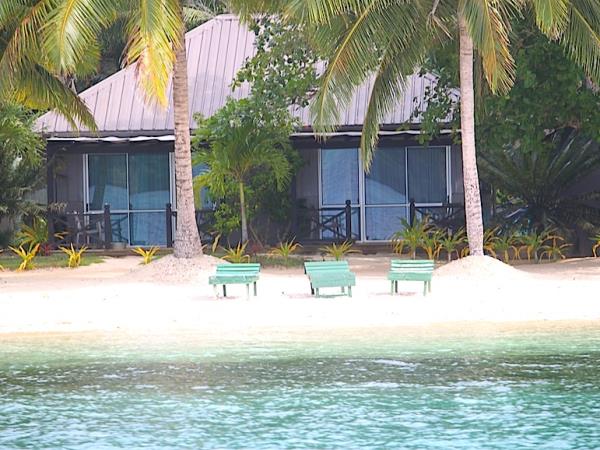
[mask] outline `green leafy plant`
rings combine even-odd
[[[401,219],[402,229],[392,235],[392,244],[395,252],[401,255],[405,247],[408,247],[410,251],[410,257],[415,260],[417,249],[426,244],[429,235],[432,230],[428,217],[421,220],[415,220],[412,226],[410,224],[406,219]]]
[[[506,233],[495,236],[495,238],[492,242],[491,245],[495,256],[501,258],[504,262],[508,262],[511,258],[510,259],[511,250],[515,258],[518,258],[519,253],[519,248],[518,246],[519,240],[514,233]]]
[[[139,255],[143,258],[143,264],[146,265],[150,263],[154,258],[159,249],[159,247],[154,246],[148,249],[145,249],[141,247],[138,247],[132,250],[135,253]]]
[[[551,229],[540,232],[533,231],[521,237],[522,246],[526,251],[528,262],[533,258],[536,263],[540,260],[541,253],[545,248],[547,242],[557,236],[552,228]]]
[[[302,247],[301,244],[297,243],[294,239],[290,240],[292,241],[282,242],[276,247],[272,249],[269,253],[269,257],[277,257],[282,258],[285,266],[289,266],[289,261],[292,254]]]
[[[48,244],[49,238],[49,233],[47,221],[41,217],[35,217],[31,226],[23,224],[20,230],[15,235],[21,245],[31,247],[40,244],[40,253],[45,256],[49,255],[50,249]],[[58,232],[60,233],[54,233],[54,237],[60,240],[64,239],[66,233]]]
[[[597,252],[600,247],[600,233],[597,233],[592,239],[592,240],[594,243],[593,247],[592,248],[592,252],[594,257],[598,257]]]
[[[14,247],[9,247],[14,253],[22,259],[21,263],[17,269],[19,271],[31,270],[35,268],[33,262],[39,250],[40,244],[36,244],[35,246],[29,247],[26,251],[21,244],[18,248]]]
[[[60,250],[64,252],[68,256],[67,265],[70,268],[76,268],[80,266],[84,252],[87,251],[88,247],[84,246],[78,249],[73,248],[75,247],[71,243],[70,247],[60,247]]]
[[[248,242],[240,243],[235,247],[229,247],[225,250],[226,254],[222,258],[232,263],[242,263],[250,261],[250,255],[246,254],[246,249]]]
[[[443,235],[443,231],[435,228],[431,226],[427,231],[423,237],[421,241],[420,248],[424,250],[429,260],[433,260],[438,252],[438,249],[440,245],[440,239]]]
[[[335,243],[320,248],[321,252],[328,256],[333,258],[337,261],[341,260],[346,256],[351,253],[358,253],[358,251],[352,249],[353,243],[349,241],[345,241],[339,245]]]
[[[460,247],[466,243],[466,231],[462,228],[454,233],[444,232],[441,233],[438,239],[438,246],[435,253],[435,258],[439,258],[441,252],[444,251],[446,254],[448,263],[452,260],[452,256],[454,253],[458,257],[460,257]]]
[[[544,245],[542,248],[542,253],[540,254],[540,258],[545,258],[553,260],[566,259],[566,255],[564,253],[568,248],[572,246],[571,244],[565,242],[565,239],[561,236],[555,234],[548,237],[549,244]]]

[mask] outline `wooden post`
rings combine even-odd
[[[352,216],[351,202],[350,200],[346,200],[345,205],[345,228],[346,240],[351,241],[352,239]]]
[[[410,216],[409,214],[410,222],[410,223],[411,228],[414,224],[416,216],[416,208],[414,199],[411,199],[410,202]]]
[[[103,216],[104,226],[104,245],[105,249],[109,250],[112,242],[112,230],[110,214],[110,204],[104,204]]]
[[[166,244],[169,249],[173,246],[173,235],[172,224],[173,226],[172,219],[173,215],[172,208],[172,204],[167,202],[166,207]]]

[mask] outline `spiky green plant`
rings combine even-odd
[[[36,244],[35,246],[31,246],[26,250],[21,244],[18,248],[14,247],[9,247],[14,253],[22,259],[22,261],[17,270],[18,271],[22,271],[31,270],[35,268],[33,262],[35,258],[40,247],[40,244]]]
[[[148,249],[145,249],[141,247],[138,247],[132,250],[135,253],[139,255],[143,258],[143,264],[146,265],[150,263],[154,258],[159,249],[159,247],[154,246]]]
[[[78,249],[74,248],[73,244],[71,244],[70,247],[60,247],[60,250],[64,252],[68,256],[67,265],[70,268],[76,268],[80,266],[83,255],[85,251],[87,251],[88,247],[84,246]]]
[[[545,257],[550,260],[555,260],[566,259],[565,251],[573,244],[566,243],[564,237],[557,235],[553,235],[548,238],[550,243],[543,246],[541,255],[539,257],[543,259]]]
[[[358,253],[358,251],[352,249],[353,243],[349,241],[345,241],[340,244],[332,243],[331,245],[325,246],[320,249],[324,254],[335,259],[337,261],[341,260],[346,256],[351,253]]]
[[[600,233],[597,233],[592,239],[592,240],[594,243],[592,250],[594,257],[598,257],[597,252],[600,247]]]
[[[395,253],[402,254],[404,248],[408,247],[410,251],[410,257],[415,260],[416,256],[416,251],[424,245],[432,229],[427,216],[421,220],[416,219],[411,227],[410,223],[405,219],[401,219],[402,229],[392,235],[392,243]]]
[[[303,246],[295,241],[295,239],[290,240],[292,241],[282,242],[276,247],[272,249],[269,253],[269,257],[277,257],[282,258],[285,266],[288,266],[291,255]]]
[[[247,240],[246,242],[240,243],[235,247],[229,247],[225,250],[226,254],[222,258],[232,263],[242,263],[250,261],[250,255],[246,254],[246,249],[248,242]]]
[[[466,234],[463,227],[454,233],[446,232],[442,232],[439,238],[439,243],[436,251],[435,258],[439,258],[441,252],[444,251],[446,254],[448,263],[452,260],[452,256],[454,253],[458,257],[460,257],[460,253],[459,248],[466,243]]]

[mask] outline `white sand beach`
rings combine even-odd
[[[600,259],[587,258],[540,264],[523,264],[513,268],[487,258],[468,258],[436,269],[433,280],[433,293],[423,297],[421,282],[400,283],[400,294],[392,296],[386,276],[391,256],[354,256],[349,258],[351,269],[358,275],[353,297],[311,298],[308,282],[301,269],[264,268],[258,285],[258,297],[245,298],[245,286],[228,287],[228,298],[216,297],[207,280],[218,260],[209,256],[182,263],[167,255],[148,266],[140,266],[138,257],[109,258],[103,263],[75,269],[45,269],[22,273],[0,271],[0,333],[111,331],[138,332],[169,332],[192,330],[218,336],[269,335],[286,331],[309,335],[313,333],[333,333],[351,329],[372,330],[383,328],[469,326],[484,323],[523,324],[527,322],[572,321],[600,322]]]

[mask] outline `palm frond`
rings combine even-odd
[[[126,64],[136,63],[136,68],[140,82],[149,99],[156,99],[161,106],[166,106],[168,102],[168,95],[167,88],[175,57],[175,51],[180,42],[180,35],[183,25],[183,12],[179,0],[136,0],[140,3],[132,10],[126,27],[129,38],[126,53]]]

